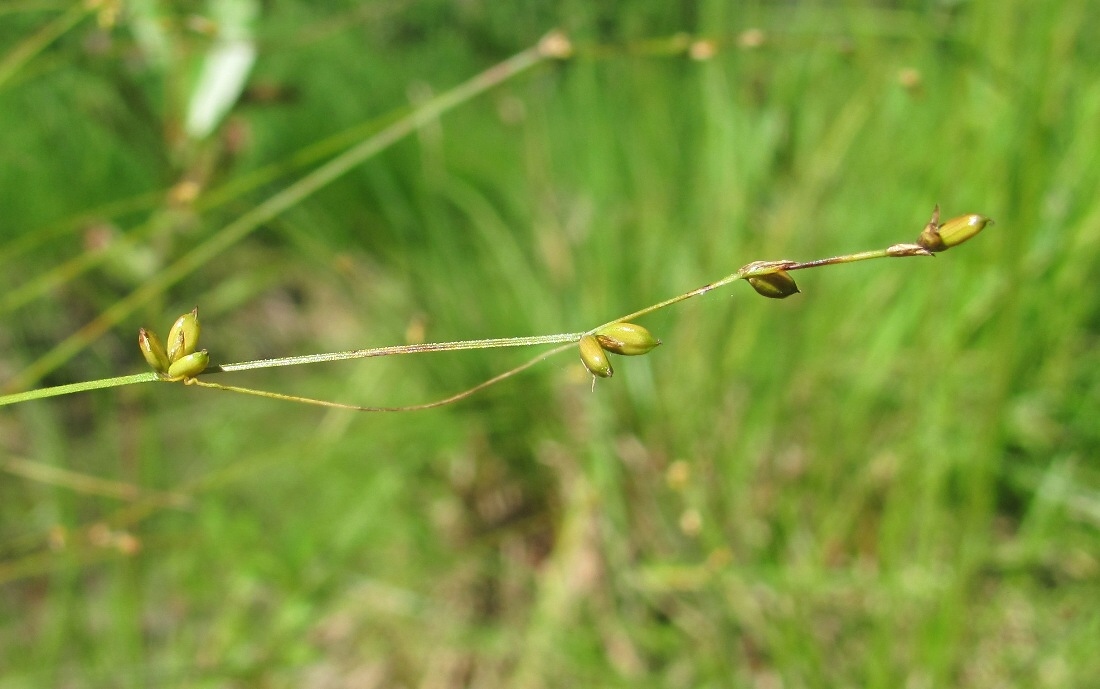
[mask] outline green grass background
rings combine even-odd
[[[914,240],[937,201],[947,217],[977,211],[998,222],[973,241],[936,258],[878,261],[797,273],[803,294],[778,303],[739,283],[643,319],[665,344],[646,357],[616,360],[616,377],[591,387],[574,354],[562,355],[453,407],[406,414],[352,414],[180,386],[139,385],[0,408],[0,687],[906,687],[1090,687],[1100,674],[1100,298],[1100,11],[1091,0],[831,2],[432,2],[271,2],[257,24],[260,51],[246,95],[211,139],[187,144],[177,133],[191,73],[207,42],[188,17],[204,8],[180,2],[160,17],[175,46],[166,63],[152,64],[126,19],[106,31],[87,16],[12,72],[0,94],[0,386],[145,283],[187,251],[307,172],[300,152],[335,136],[332,153],[560,27],[575,41],[575,59],[542,65],[463,105],[261,226],[61,361],[30,387],[140,372],[136,329],[165,330],[176,315],[199,305],[207,347],[216,363],[399,343],[418,330],[430,341],[578,331],[718,278],[753,260],[818,258]],[[398,357],[219,376],[220,381],[369,405],[417,403],[447,396],[525,360],[532,352],[500,350]],[[13,3],[0,14],[0,54],[9,56],[68,7],[62,3]],[[671,49],[684,35],[715,40],[715,57],[697,61]],[[195,205],[169,203],[168,189],[186,178],[202,180]],[[265,168],[277,174],[232,196],[221,192]],[[141,492],[115,497],[91,478],[118,482]],[[765,32],[761,48],[738,44],[750,28]],[[47,470],[79,472],[74,484]]]

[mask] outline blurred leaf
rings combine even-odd
[[[221,0],[210,4],[212,16],[217,28],[217,36],[202,61],[200,72],[189,99],[185,128],[189,138],[202,139],[212,133],[240,96],[256,58],[256,48],[253,38],[254,24],[260,11],[256,0]]]

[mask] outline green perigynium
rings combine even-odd
[[[757,293],[768,298],[783,299],[800,292],[793,278],[783,269],[776,272],[760,276],[748,277],[747,281]]]
[[[595,334],[598,343],[605,351],[621,355],[633,356],[645,354],[661,344],[660,340],[653,337],[647,329],[637,324],[621,322],[598,329]]]
[[[164,346],[154,332],[141,328],[139,331],[138,343],[143,355],[145,359],[153,370],[159,373],[166,373],[170,365],[170,363]]]
[[[167,372],[168,377],[172,379],[182,379],[195,377],[205,369],[209,363],[209,356],[207,350],[204,349],[184,356],[172,363]]]
[[[978,214],[968,214],[953,218],[941,224],[939,222],[939,208],[937,204],[934,209],[931,219],[922,232],[917,242],[920,246],[932,252],[941,252],[965,242],[980,233],[986,226],[995,223],[991,218]]]
[[[168,335],[167,355],[170,362],[174,363],[183,357],[196,352],[200,329],[196,306],[191,312],[181,315],[175,322],[171,328]]]
[[[578,344],[581,361],[589,372],[594,376],[602,378],[610,378],[613,374],[613,370],[606,353],[595,336],[587,335],[581,338]]]

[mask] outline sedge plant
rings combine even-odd
[[[902,243],[879,249],[802,262],[791,260],[753,261],[723,278],[607,322],[585,331],[534,336],[466,340],[447,342],[409,344],[222,364],[211,366],[209,351],[198,348],[201,331],[198,308],[180,316],[171,326],[164,344],[154,330],[141,328],[138,334],[138,347],[152,371],[139,374],[36,389],[0,397],[0,406],[67,394],[140,383],[178,383],[305,404],[361,411],[416,411],[455,403],[525,370],[550,357],[576,347],[582,364],[594,378],[612,378],[614,371],[609,355],[628,356],[645,355],[662,343],[645,328],[633,321],[659,310],[744,279],[759,295],[779,300],[801,293],[791,273],[800,270],[884,258],[929,257],[969,240],[994,221],[981,214],[964,214],[941,223],[938,204],[915,243]],[[357,405],[210,382],[207,376],[257,369],[408,354],[542,345],[557,345],[526,362],[446,398],[420,404],[394,407]]]
[[[787,260],[751,262],[726,277],[583,332],[403,345],[268,359],[210,366],[210,352],[198,348],[199,332],[198,308],[178,318],[163,343],[153,329],[140,329],[138,345],[152,372],[36,389],[0,396],[0,406],[36,399],[138,383],[174,382],[296,402],[364,411],[406,411],[431,408],[453,403],[521,372],[547,358],[577,346],[582,363],[595,379],[613,376],[610,354],[625,356],[643,355],[661,343],[643,327],[631,321],[650,313],[743,279],[761,296],[783,299],[799,292],[790,271],[884,257],[927,256],[965,241],[991,222],[987,217],[973,213],[939,224],[938,206],[916,244],[897,244],[884,249],[803,262]],[[527,362],[444,399],[402,407],[360,406],[210,382],[208,375],[255,369],[416,353],[558,344]],[[566,35],[555,31],[543,37],[537,44],[456,87],[325,164],[225,228],[217,236],[195,248],[109,312],[45,353],[23,377],[24,381],[34,380],[92,337],[158,292],[261,224],[439,114],[542,61],[567,59],[577,51]],[[712,55],[716,45],[706,40],[685,43],[680,35],[666,45],[650,44],[647,49],[657,53],[687,54],[696,60]],[[57,275],[4,298],[7,309],[51,285]],[[28,55],[40,48],[53,32],[28,46]],[[22,64],[9,55],[2,63]],[[95,257],[91,256],[80,266],[86,268]],[[6,73],[0,68],[0,83]]]

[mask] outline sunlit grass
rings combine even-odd
[[[168,188],[202,170],[212,189],[293,157],[324,137],[416,105],[531,44],[557,23],[574,35],[579,57],[517,78],[465,104],[273,218],[63,361],[45,382],[55,384],[138,372],[137,329],[201,305],[205,345],[224,362],[425,341],[573,332],[679,293],[754,260],[805,260],[916,239],[930,207],[992,215],[998,223],[960,250],[922,261],[877,261],[798,274],[802,294],[776,303],[738,283],[643,321],[665,344],[647,356],[616,362],[616,377],[595,387],[572,356],[554,360],[447,410],[370,417],[174,386],[138,386],[4,408],[0,421],[0,686],[453,685],[510,686],[1080,686],[1097,676],[1100,498],[1100,390],[1093,277],[1100,266],[1100,77],[1091,4],[1069,0],[1053,5],[985,0],[900,10],[751,6],[729,17],[724,3],[703,4],[681,17],[660,2],[608,15],[528,18],[439,4],[371,16],[280,5],[262,20],[263,49],[252,80],[280,98],[242,103],[232,115],[241,143],[218,137],[182,157],[167,154],[173,104],[156,75],[127,66],[134,47],[123,26],[103,54],[89,19],[21,66],[1,92],[0,251],[28,246],[0,277],[8,292],[114,236],[96,222],[37,244],[27,237],[88,209]],[[168,203],[104,214],[119,234],[144,225],[152,232],[126,260],[78,275],[1,319],[0,384],[153,279],[156,270],[279,190],[259,189],[207,213]],[[397,405],[445,396],[522,362],[528,354],[499,349],[249,372],[241,384],[323,398]],[[709,61],[667,54],[677,30],[716,41]],[[13,47],[64,11],[56,8],[2,29]]]

